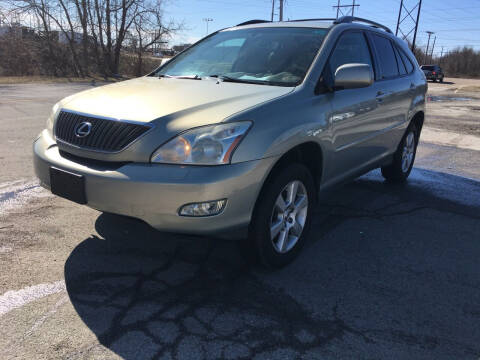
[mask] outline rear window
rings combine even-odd
[[[420,69],[424,70],[431,71],[435,70],[435,67],[433,66],[428,65],[424,65],[420,67],[422,68]]]
[[[375,47],[380,64],[382,73],[382,78],[391,78],[395,77],[399,75],[398,67],[396,57],[390,40],[382,36],[374,34],[372,36]]]

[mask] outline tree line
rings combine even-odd
[[[184,29],[183,24],[164,20],[163,11],[164,0],[0,0],[0,75],[40,75],[85,77],[94,74],[100,74],[106,77],[122,75],[140,76],[159,64],[159,59],[151,56],[177,32]],[[469,77],[480,77],[480,52],[468,47],[459,47],[440,57],[426,56],[421,48],[417,47],[414,52],[419,64],[439,64],[444,70],[446,76]]]
[[[145,60],[153,60],[145,54],[152,54],[174,34],[183,28],[182,24],[171,21],[163,21],[163,0],[0,0],[0,56],[0,68],[4,75],[42,75],[86,77],[92,74],[101,74],[105,76],[117,76],[121,73],[128,73],[132,75],[140,75],[149,70]]]
[[[443,70],[447,77],[480,78],[480,51],[476,51],[471,47],[464,46],[464,47],[459,46],[459,47],[447,52],[441,56],[433,56],[430,54],[426,55],[424,50],[417,48],[414,50],[414,54],[417,60],[420,65],[439,65]]]

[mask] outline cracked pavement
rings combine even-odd
[[[251,264],[240,243],[157,232],[137,220],[98,212],[49,195],[38,187],[32,176],[29,151],[32,140],[44,125],[44,119],[54,101],[81,86],[80,85],[25,85],[1,90],[1,120],[7,130],[0,134],[0,160],[4,169],[0,174],[0,227],[0,359],[11,359],[382,359],[478,359],[480,355],[480,197],[480,157],[477,151],[421,143],[415,169],[406,185],[387,185],[376,170],[323,196],[315,212],[308,243],[296,262],[279,271],[269,272]],[[17,122],[26,123],[24,132],[14,132]],[[26,105],[20,109],[19,97]]]

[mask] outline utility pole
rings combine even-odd
[[[284,0],[279,0],[279,21],[283,21],[283,12],[284,4]]]
[[[416,42],[417,33],[421,10],[422,0],[415,0],[415,5],[413,6],[412,0],[401,0],[399,10],[396,29],[396,37],[400,33],[403,40],[409,41],[408,38],[413,32],[413,40],[411,43],[411,50],[414,51]],[[406,27],[401,25],[406,23],[411,26],[408,28],[404,28]],[[417,13],[414,19],[414,15],[415,9]]]
[[[274,18],[275,2],[275,0],[272,0],[272,5],[271,16],[271,20],[273,23]]]
[[[341,1],[339,0],[338,0],[336,6],[333,6],[333,8],[336,8],[337,14],[336,18],[338,19],[339,16],[348,16],[351,12],[351,16],[354,16],[355,8],[357,8],[361,5],[355,3],[356,0],[352,0],[352,4],[350,5],[341,5]],[[345,12],[344,10],[345,8]]]
[[[211,18],[203,18],[203,22],[204,20],[206,24],[206,34],[207,36],[209,32],[208,29],[208,23],[214,20]]]
[[[433,54],[436,41],[436,37],[435,35],[433,45],[431,51],[431,57],[433,60]]]
[[[432,34],[433,34],[435,33],[431,31],[427,31],[428,37],[426,50],[425,52],[424,59],[423,63],[425,64],[427,59],[429,47],[430,38]]]

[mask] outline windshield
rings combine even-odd
[[[170,77],[189,77],[197,79],[208,76],[216,76],[225,80],[271,85],[290,86],[295,86],[302,82],[304,77],[317,53],[328,30],[326,29],[312,28],[275,27],[277,28],[256,28],[221,31],[193,46],[166,64],[153,75]]]
[[[420,67],[422,68],[420,69],[430,71],[434,70],[434,66],[424,65]]]

